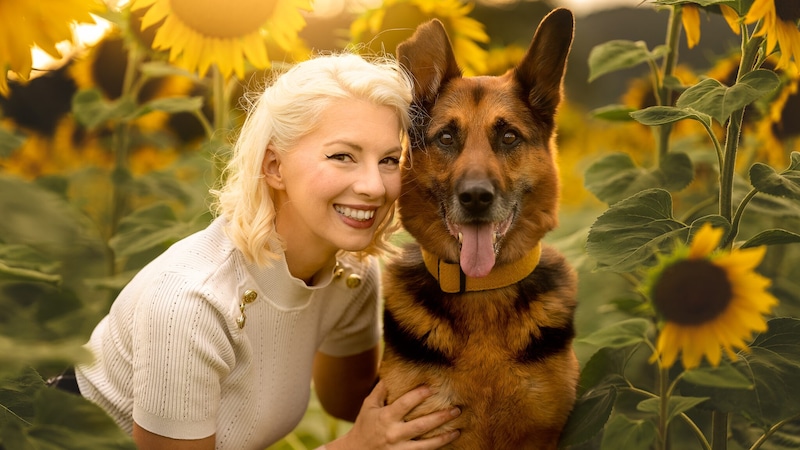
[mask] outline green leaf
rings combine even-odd
[[[796,243],[800,243],[800,234],[781,229],[769,229],[761,232],[747,240],[740,248],[746,248],[757,247],[763,245],[776,245]]]
[[[12,281],[17,282],[21,281],[50,283],[56,285],[62,281],[62,277],[59,275],[45,273],[35,270],[17,267],[13,267],[8,265],[2,261],[0,261],[0,281]]]
[[[682,385],[682,393],[693,396],[710,396],[707,406],[723,412],[733,412],[755,418],[759,425],[768,427],[778,422],[800,414],[800,384],[797,377],[800,372],[800,318],[778,318],[768,321],[768,329],[765,333],[759,334],[750,346],[750,352],[740,352],[740,359],[733,363],[734,367],[753,384],[753,389],[733,389],[704,386]]]
[[[172,114],[183,112],[191,112],[200,110],[203,106],[203,97],[168,97],[166,98],[157,98],[143,105],[132,114],[131,118],[140,117],[154,111],[160,111]]]
[[[105,250],[105,242],[99,234],[97,225],[72,205],[63,197],[36,184],[12,177],[0,175],[0,211],[13,211],[13,214],[5,214],[0,223],[0,235],[6,243],[24,243],[45,255],[49,259],[58,262],[60,274],[65,277],[65,283],[70,284],[66,278],[68,273],[92,270],[103,257]],[[49,271],[50,267],[41,266],[37,267],[23,266],[24,268],[42,271]],[[19,265],[7,262],[6,264],[13,267]]]
[[[577,342],[589,344],[601,348],[623,348],[639,344],[646,341],[648,333],[651,327],[651,323],[647,320],[642,318],[633,318],[618,322],[594,332],[582,338],[577,339]]]
[[[28,339],[18,339],[14,337],[10,338],[0,335],[0,376],[17,371],[27,366],[36,366],[42,364],[60,364],[65,366],[79,362],[91,362],[91,354],[84,346],[86,339],[82,337],[59,342],[37,341],[32,341]]]
[[[35,370],[27,368],[10,377],[0,379],[0,441],[5,449],[135,449],[134,443],[131,438],[117,426],[113,419],[98,406],[80,396],[52,388],[46,387],[41,377]]]
[[[136,107],[135,103],[132,98],[126,96],[114,101],[110,101],[105,99],[101,91],[96,88],[92,88],[79,91],[72,99],[72,110],[75,116],[80,123],[90,129],[93,129],[104,123],[125,119],[133,113]]]
[[[601,446],[601,450],[649,450],[653,448],[657,435],[657,430],[655,424],[648,420],[631,420],[622,415],[617,415],[607,423]]]
[[[590,72],[588,81],[590,82],[605,74],[624,69],[634,67],[642,63],[650,61],[654,61],[664,55],[668,52],[668,47],[664,46],[659,46],[651,52],[644,41],[612,40],[594,47],[590,52],[588,63]]]
[[[34,370],[28,367],[23,367],[21,370],[14,372],[12,376],[0,377],[0,430],[10,423],[29,423],[34,420],[35,413],[35,409],[32,404],[31,400],[36,391],[45,386],[44,382],[39,374]]]
[[[614,349],[610,347],[598,349],[586,363],[581,371],[578,390],[579,396],[585,396],[589,391],[596,390],[600,390],[612,387],[628,386],[624,376],[625,367],[631,353],[635,351],[637,347],[629,347],[622,349]]]
[[[674,395],[669,397],[667,408],[667,423],[680,414],[690,410],[709,399],[706,397],[687,397]],[[649,398],[641,402],[636,406],[639,411],[651,413],[658,415],[660,414],[661,398]]]
[[[690,184],[694,176],[694,169],[690,158],[684,153],[675,152],[666,154],[661,160],[658,168],[650,170],[636,166],[628,154],[620,153],[611,154],[592,164],[585,172],[585,187],[602,201],[612,204],[646,189],[659,188],[674,191],[678,191]]]
[[[617,203],[612,206],[595,221],[590,230],[587,239],[587,253],[597,261],[597,269],[621,272],[632,272],[655,263],[657,253],[672,250],[677,240],[685,242],[688,234],[688,226],[672,218],[672,200],[669,192],[659,189],[649,189]]]
[[[759,69],[745,75],[733,87],[727,87],[716,79],[708,78],[687,89],[677,100],[676,106],[683,109],[690,108],[712,117],[722,124],[728,119],[733,112],[738,110],[774,91],[780,84],[780,79],[772,70]]]
[[[631,113],[631,117],[642,124],[650,126],[658,126],[672,123],[686,119],[691,119],[702,123],[707,128],[711,127],[711,117],[707,114],[702,113],[691,108],[680,108],[669,106],[653,106]]]
[[[706,366],[693,369],[685,372],[682,379],[687,382],[700,386],[734,389],[749,389],[753,388],[753,383],[724,359],[718,367],[714,367]]]
[[[172,209],[164,203],[157,203],[138,210],[125,218],[120,223],[118,233],[109,240],[109,244],[117,256],[129,256],[157,248],[164,248],[196,231],[196,225],[178,221]]]
[[[609,105],[604,107],[596,109],[590,112],[591,116],[601,119],[611,121],[617,121],[628,122],[632,120],[631,114],[637,110],[625,105]]]
[[[120,429],[113,419],[95,404],[81,397],[56,389],[40,389],[34,399],[34,406],[37,414],[33,425],[27,432],[28,437],[40,448],[45,448],[49,446],[68,450],[73,449],[77,450],[90,448],[117,449],[136,449],[134,443],[130,436]]]
[[[791,164],[786,170],[779,174],[770,166],[762,163],[755,163],[750,169],[750,176],[751,184],[760,192],[776,196],[783,197],[795,200],[800,200],[800,153],[796,152],[792,152],[791,157]]]
[[[19,281],[42,282],[54,284],[58,284],[61,280],[61,276],[53,273],[58,267],[58,263],[46,257],[28,245],[14,244],[0,244],[0,280],[5,281]]]
[[[596,435],[606,424],[616,401],[616,389],[611,387],[603,389],[591,391],[577,399],[567,423],[562,433],[559,447],[580,444],[587,441]]]
[[[154,78],[172,76],[178,76],[192,78],[198,78],[193,73],[175,66],[176,65],[169,64],[165,62],[156,61],[154,62],[148,62],[140,64],[138,67],[142,74],[146,75],[147,77]]]

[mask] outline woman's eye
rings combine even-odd
[[[400,158],[398,157],[387,157],[380,161],[383,165],[384,164],[395,166],[400,164]]]
[[[335,153],[337,154],[327,155],[326,154],[326,158],[330,160],[344,161],[353,160],[352,156],[346,153]]]

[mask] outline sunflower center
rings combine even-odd
[[[218,38],[231,38],[242,37],[257,31],[271,16],[277,2],[273,0],[238,0],[230,2],[222,2],[218,0],[170,0],[171,10],[185,25],[204,36]]]
[[[696,325],[704,323],[716,317],[726,309],[732,298],[732,288],[724,270],[705,259],[679,261],[663,270],[653,292],[653,299],[656,307],[666,320],[683,325]]]
[[[796,0],[775,0],[775,8],[777,16],[782,20],[787,21],[795,21],[800,19],[800,3]]]

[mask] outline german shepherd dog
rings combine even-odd
[[[463,77],[442,23],[435,19],[418,27],[413,36],[398,46],[397,58],[414,79],[414,101],[417,119],[411,130],[411,155],[403,170],[399,212],[403,226],[416,241],[406,246],[400,256],[386,264],[384,284],[385,303],[384,318],[385,351],[380,373],[389,390],[388,403],[418,385],[429,385],[434,393],[408,415],[410,419],[455,405],[463,409],[460,417],[426,435],[431,436],[453,429],[461,429],[461,435],[447,449],[555,449],[574,403],[579,367],[572,346],[577,277],[562,255],[540,241],[557,223],[559,183],[555,159],[555,114],[561,99],[566,62],[573,38],[574,18],[569,9],[555,9],[542,21],[522,62],[502,76]]]

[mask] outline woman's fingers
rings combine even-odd
[[[426,439],[414,441],[410,442],[409,450],[431,450],[440,448],[458,438],[460,434],[459,430],[455,430]]]
[[[426,386],[420,386],[408,392],[397,399],[390,405],[388,407],[400,418],[404,417],[416,407],[432,394],[432,392],[430,388]],[[385,386],[383,386],[384,392],[385,390]]]
[[[384,411],[392,422],[399,422],[400,426],[393,428],[390,434],[394,434],[390,439],[400,441],[417,438],[447,423],[460,415],[461,411],[456,407],[435,412],[406,421],[404,418],[415,408],[432,395],[432,390],[426,386],[421,386],[410,391],[395,400],[392,404],[387,406]],[[416,442],[425,442],[426,446],[418,448],[436,448],[456,438],[458,434],[445,433],[429,439],[422,440]],[[385,391],[385,386],[376,386],[376,390]]]

